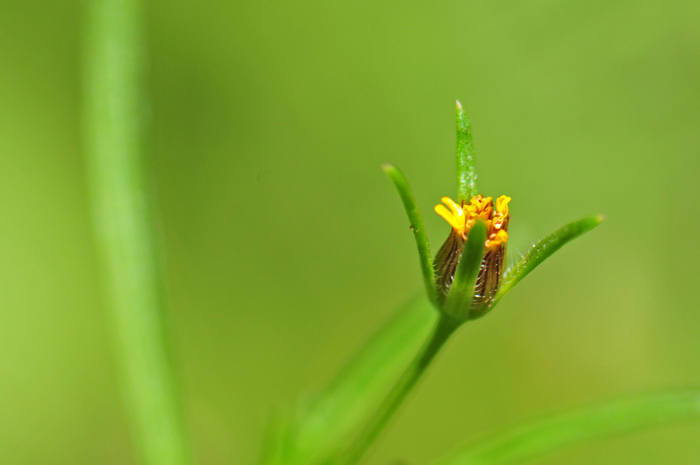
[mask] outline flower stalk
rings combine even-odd
[[[449,338],[463,322],[442,314],[437,320],[432,331],[417,354],[378,408],[365,424],[350,446],[334,461],[332,465],[351,465],[357,463],[374,442],[380,433],[409,394]]]

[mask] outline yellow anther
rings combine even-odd
[[[508,237],[508,233],[502,229],[497,232],[490,235],[485,244],[486,248],[493,250],[497,248],[503,244],[507,242]]]
[[[502,214],[498,213],[496,213],[493,218],[492,223],[493,229],[497,229],[496,230],[500,229],[503,225],[504,224],[505,218]]]

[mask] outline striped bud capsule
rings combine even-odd
[[[481,267],[476,283],[469,317],[475,318],[485,313],[497,292],[504,266],[508,235],[507,231],[510,216],[508,206],[511,198],[506,196],[499,197],[494,205],[493,198],[479,195],[472,198],[469,203],[463,201],[461,205],[446,197],[442,198],[443,205],[437,205],[434,210],[452,226],[449,236],[438,252],[434,261],[438,294],[443,303],[452,284],[465,244],[469,238],[469,232],[478,219],[484,220],[487,227],[487,235]]]

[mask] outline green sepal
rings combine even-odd
[[[482,263],[486,238],[486,224],[480,218],[470,230],[449,291],[443,309],[445,314],[459,321],[466,321],[469,317],[474,295],[475,284],[477,280]]]
[[[408,217],[412,232],[413,232],[419,254],[420,264],[427,295],[434,306],[438,306],[437,294],[435,284],[435,274],[432,263],[432,258],[427,233],[422,218],[411,189],[403,174],[393,164],[387,163],[382,166],[385,172],[393,183],[399,194]]]
[[[458,203],[464,201],[468,202],[473,197],[477,195],[476,177],[474,153],[471,125],[469,120],[462,108],[461,104],[458,100],[456,103],[456,126],[457,132],[456,166],[458,189]]]
[[[521,280],[544,261],[563,246],[569,242],[601,224],[604,219],[603,215],[599,215],[594,217],[590,217],[574,222],[568,224],[546,237],[537,244],[533,246],[527,254],[514,266],[506,272],[491,306],[492,309],[501,298],[505,295]]]

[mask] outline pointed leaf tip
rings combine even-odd
[[[465,113],[460,102],[456,100],[456,133],[457,137],[456,158],[457,184],[459,201],[468,200],[477,194],[476,177],[472,131],[470,122]]]
[[[507,271],[500,288],[497,293],[493,303],[491,307],[495,306],[499,300],[517,284],[521,280],[544,261],[566,244],[576,238],[600,225],[604,220],[603,214],[586,218],[568,224],[546,237],[533,247],[517,264]]]
[[[430,300],[433,304],[437,304],[437,295],[435,285],[435,278],[428,238],[421,214],[416,203],[410,187],[407,181],[399,169],[390,163],[386,163],[381,166],[392,182],[398,192],[409,220],[410,225],[414,235],[419,255],[421,267],[427,294]]]

